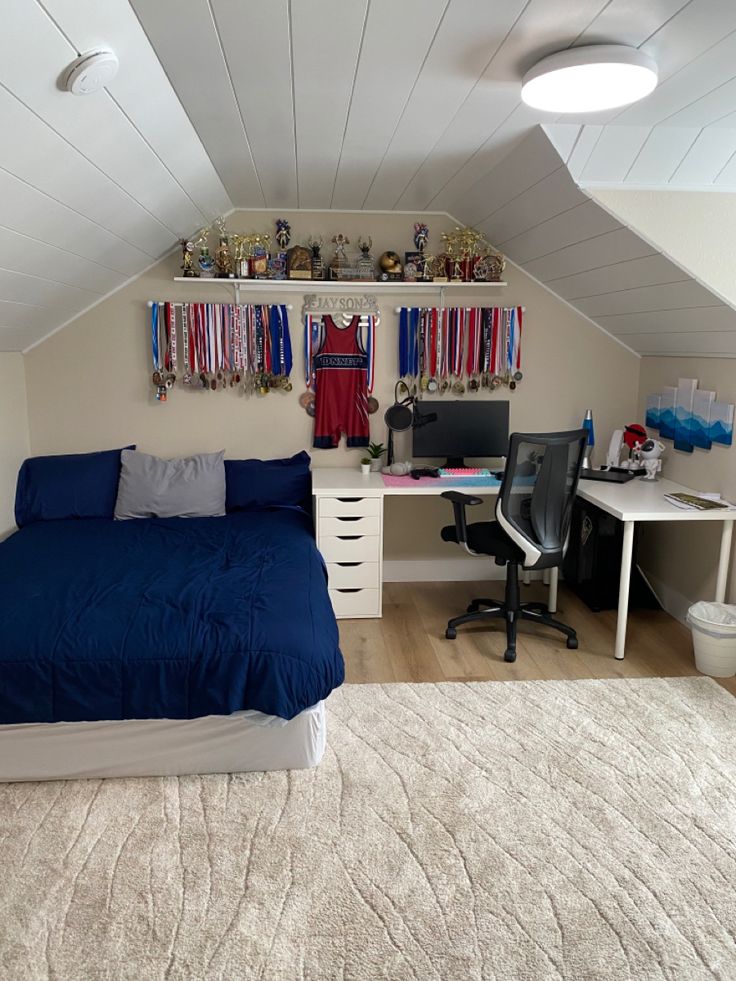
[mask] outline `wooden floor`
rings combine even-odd
[[[389,583],[384,586],[383,619],[339,620],[341,643],[346,663],[346,682],[365,683],[503,680],[538,680],[633,677],[663,677],[696,675],[689,630],[665,613],[658,611],[634,611],[629,615],[626,658],[621,662],[613,658],[616,611],[593,612],[577,597],[560,585],[557,617],[577,629],[580,649],[568,651],[561,633],[526,623],[519,628],[516,663],[504,663],[505,635],[502,621],[460,627],[456,641],[444,639],[446,620],[463,612],[472,597],[488,595],[489,583],[461,582],[457,583]],[[546,599],[546,591],[541,583],[523,587],[522,601]],[[736,678],[720,682],[736,695]],[[496,596],[503,589],[502,583],[494,583]]]

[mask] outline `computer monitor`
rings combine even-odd
[[[509,404],[508,400],[448,401],[420,401],[417,406],[418,417],[413,432],[413,457],[446,458],[446,466],[463,467],[465,457],[503,457],[507,456],[509,437]],[[436,420],[423,423],[421,418],[436,415]]]

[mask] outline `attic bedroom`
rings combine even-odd
[[[736,501],[733,436],[736,344],[736,9],[721,0],[403,0],[270,0],[5,0],[0,42],[0,462],[0,979],[412,979],[695,979],[735,977],[736,594],[732,538]]]

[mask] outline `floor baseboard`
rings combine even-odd
[[[383,560],[383,582],[447,582],[495,580],[504,580],[506,575],[505,566],[497,566],[492,560],[469,557],[461,557],[449,560]],[[542,579],[542,573],[530,573],[531,579]]]

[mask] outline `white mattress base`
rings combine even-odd
[[[186,720],[138,720],[0,725],[0,782],[111,777],[159,776],[311,768],[321,761],[326,742],[326,712],[322,701],[288,721],[256,712],[243,712],[225,716],[210,716]]]

